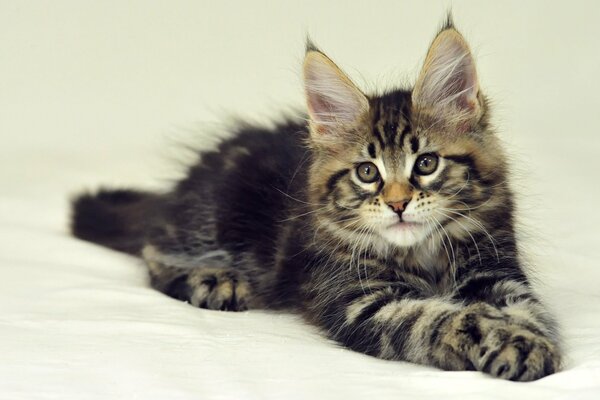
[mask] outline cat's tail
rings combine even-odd
[[[71,230],[72,234],[81,239],[99,244],[113,249],[135,255],[139,255],[143,246],[146,233],[156,215],[160,213],[164,200],[162,195],[144,191],[120,189],[118,190],[102,189],[94,193],[85,193],[75,197],[72,203]]]

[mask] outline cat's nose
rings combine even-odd
[[[410,199],[404,199],[406,200],[396,201],[391,201],[386,203],[392,210],[398,214],[400,214],[405,210],[408,205]]]

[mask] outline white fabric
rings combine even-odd
[[[520,384],[496,380],[475,372],[445,372],[405,363],[383,361],[337,347],[297,317],[264,312],[230,313],[199,310],[149,289],[141,261],[70,237],[66,230],[69,194],[102,184],[163,188],[182,171],[181,162],[191,158],[176,142],[208,147],[228,112],[266,116],[301,103],[300,66],[306,32],[365,89],[414,80],[429,43],[449,3],[392,1],[357,4],[340,1],[254,2],[9,2],[0,2],[0,398],[5,399],[306,399],[314,398],[513,399],[600,399],[599,199],[599,102],[598,2],[462,1],[453,5],[455,18],[476,53],[482,87],[493,99],[501,138],[506,142],[513,161],[531,264],[536,267],[536,284],[564,328],[566,370],[533,383]]]

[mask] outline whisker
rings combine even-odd
[[[474,245],[477,252],[480,264],[481,266],[482,264],[482,260],[480,251],[478,245],[473,236],[467,228],[457,220],[454,218],[446,214],[439,210],[435,210],[435,212],[439,213],[444,216],[456,222],[470,237]]]
[[[447,210],[443,208],[441,209],[452,213],[459,216],[467,219],[474,223],[478,228],[482,230],[482,231],[488,238],[495,252],[497,260],[499,261],[499,255],[498,250],[496,245],[497,243],[493,236],[490,234],[483,224],[479,220],[456,211],[448,210]]]
[[[274,187],[273,188],[285,196],[297,202],[308,205],[315,206],[325,206],[328,204],[324,203],[312,203],[301,200],[294,197],[278,188]]]
[[[444,228],[442,224],[435,218],[431,220],[441,229],[448,241],[448,245],[450,246],[450,250],[451,250],[454,268],[455,268],[456,264],[456,255],[454,251],[454,247],[452,246],[452,242],[447,232]]]

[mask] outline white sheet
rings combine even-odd
[[[181,170],[179,160],[190,158],[174,141],[207,146],[225,111],[266,116],[302,101],[298,69],[306,31],[365,88],[413,79],[431,38],[449,3],[383,1],[371,6],[329,1],[267,2],[97,2],[0,2],[0,398],[7,399],[167,399],[337,398],[500,399],[600,398],[600,300],[598,260],[599,136],[598,106],[600,58],[597,45],[599,6],[598,2],[512,2],[463,1],[453,6],[456,21],[477,52],[482,85],[493,98],[500,130],[514,160],[529,257],[536,270],[536,284],[564,327],[566,370],[533,383],[520,384],[496,380],[474,372],[445,372],[405,363],[381,361],[337,347],[295,316],[262,312],[228,313],[195,309],[148,289],[144,268],[137,259],[70,238],[66,230],[68,196],[78,190],[104,184],[164,187]]]

